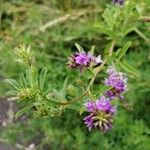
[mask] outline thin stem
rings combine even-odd
[[[115,41],[113,39],[111,46],[109,50],[109,56],[112,56],[113,51],[115,43]]]
[[[107,59],[105,59],[102,64],[95,69],[95,72],[93,78],[91,79],[89,84],[87,88],[87,91],[89,91],[91,86],[92,86],[95,80],[95,79],[100,71],[102,70],[107,61]],[[114,44],[115,46],[115,41],[112,41],[111,47],[110,47],[109,51],[109,55],[107,56],[111,56],[113,52]]]
[[[50,101],[56,104],[61,105],[68,105],[81,100],[84,96],[88,95],[88,94],[87,90],[84,94],[78,97],[71,101],[65,102],[59,102],[51,100]]]
[[[51,100],[50,101],[56,104],[66,106],[64,105],[68,105],[81,100],[84,96],[89,95],[91,96],[90,92],[90,88],[93,84],[95,80],[95,79],[100,71],[102,70],[107,61],[107,59],[105,59],[102,64],[98,67],[97,67],[93,77],[90,82],[88,86],[86,92],[85,90],[84,94],[79,97],[74,99],[74,100],[66,102],[59,102]],[[107,56],[111,56],[113,52],[114,44],[115,46],[115,41],[112,41],[111,47],[110,47],[109,51],[109,55]]]
[[[139,30],[136,28],[134,28],[134,31],[142,38],[149,44],[150,40]]]
[[[106,64],[106,60],[104,60],[102,64],[98,67],[95,69],[95,72],[93,78],[91,79],[89,84],[87,88],[87,91],[89,91],[91,86],[92,86],[95,80],[95,79],[98,74],[102,69],[105,64]]]

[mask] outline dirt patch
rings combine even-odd
[[[15,103],[15,102],[8,101],[6,97],[0,97],[0,132],[6,129],[5,126],[7,126],[9,124],[20,122],[25,123],[27,121],[28,117],[25,115],[20,116],[17,120],[16,118],[15,120],[14,115],[18,110],[19,109],[18,107]],[[34,144],[36,140],[32,142],[27,145],[29,147],[24,147],[24,145],[20,145],[19,139],[18,141],[16,141],[15,145],[12,146],[12,145],[6,143],[2,141],[0,141],[0,150],[22,150],[20,149],[25,150],[25,149],[28,150],[33,150],[35,146]],[[18,139],[23,137],[22,136],[21,134],[21,137],[18,133]]]
[[[8,117],[7,113],[9,109],[9,103],[6,98],[4,98],[0,97],[0,127],[4,126],[5,122],[7,121]]]
[[[12,146],[7,144],[1,143],[0,144],[0,150],[14,150],[16,149],[12,148]]]
[[[10,108],[10,102],[6,99],[8,98],[2,97],[0,97],[0,128],[2,131],[4,126],[5,126],[7,122],[9,117],[8,116],[8,112]],[[1,142],[0,143],[0,150],[15,150],[11,145]]]

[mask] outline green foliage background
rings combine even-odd
[[[60,89],[62,86],[67,76],[71,79],[75,78],[78,73],[69,71],[66,67],[67,57],[76,50],[74,43],[78,43],[84,47],[87,51],[93,45],[95,45],[96,53],[104,55],[104,47],[112,40],[105,35],[109,34],[108,27],[117,22],[112,16],[116,12],[116,8],[111,12],[106,14],[102,17],[102,11],[111,9],[112,5],[107,6],[110,0],[105,1],[95,0],[25,0],[1,0],[0,9],[0,83],[0,95],[4,96],[9,87],[2,81],[7,78],[14,78],[18,80],[18,73],[22,72],[24,68],[16,62],[13,49],[20,44],[25,44],[30,45],[36,53],[38,67],[42,69],[45,65],[48,69],[48,75],[46,81],[49,87]],[[31,118],[26,122],[17,122],[6,127],[1,137],[13,144],[18,142],[25,146],[32,142],[32,141],[36,143],[36,149],[42,150],[43,149],[54,149],[67,150],[71,149],[78,150],[86,150],[90,149],[95,150],[99,149],[106,150],[148,150],[150,147],[150,140],[149,138],[150,132],[149,128],[150,124],[149,116],[150,112],[150,23],[141,21],[137,21],[137,17],[150,15],[150,0],[132,0],[138,10],[139,14],[136,13],[130,14],[131,9],[126,9],[123,15],[130,21],[125,26],[138,28],[138,33],[134,30],[126,35],[126,37],[122,39],[116,37],[117,43],[114,50],[116,50],[124,45],[128,41],[132,42],[131,46],[123,60],[133,67],[132,70],[133,74],[129,74],[129,89],[126,95],[125,101],[132,104],[132,110],[128,110],[123,107],[119,109],[118,117],[116,117],[113,130],[106,134],[96,131],[88,132],[82,120],[83,116],[78,113],[73,109],[66,110],[60,118],[54,118],[40,119],[36,120]],[[60,17],[63,17],[64,20],[57,23],[43,30],[44,25],[48,22],[53,22]],[[74,80],[76,81],[71,81],[70,85],[85,81],[80,76]],[[108,18],[106,29],[102,28],[104,17]],[[120,24],[120,32],[125,32],[122,23],[121,25],[118,20],[118,27]],[[71,15],[67,19],[66,15]],[[101,79],[101,74],[99,78]]]

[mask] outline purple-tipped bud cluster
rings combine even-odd
[[[124,0],[112,0],[112,3],[115,4],[123,5],[124,4]]]
[[[114,115],[116,112],[116,106],[112,106],[111,103],[111,101],[107,98],[105,96],[101,96],[98,100],[94,101],[88,101],[85,105],[88,112],[90,112],[90,114],[86,117],[84,118],[84,122],[87,126],[90,132],[92,128],[96,128],[102,130],[100,131],[106,132],[110,129],[112,128],[113,119]]]
[[[122,95],[126,90],[127,92],[127,77],[126,79],[125,74],[121,72],[117,72],[114,67],[112,67],[112,66],[108,68],[107,72],[109,76],[108,75],[108,79],[107,77],[104,82],[105,84],[106,85],[112,87],[110,90],[106,91],[106,93],[105,93],[110,99],[119,98],[123,99],[123,95]]]
[[[89,52],[87,53],[84,51],[80,52],[77,52],[69,58],[68,67],[71,68],[78,68],[82,70],[82,69],[87,68],[90,66],[92,66],[102,63],[101,57],[100,55],[97,57],[93,56],[92,53]]]

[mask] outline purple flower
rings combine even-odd
[[[124,0],[112,0],[112,3],[115,4],[123,5],[124,4]]]
[[[107,91],[106,92],[105,94],[111,99],[113,99],[117,97],[122,99],[123,97],[123,95],[122,95],[127,89],[127,78],[126,78],[124,73],[121,72],[117,72],[114,67],[112,67],[112,66],[108,68],[107,72],[109,76],[109,77],[105,79],[104,83],[106,83],[104,84],[113,88]]]
[[[96,102],[96,105],[98,110],[106,111],[110,111],[109,110],[111,106],[110,104],[110,100],[109,99],[104,97],[105,96],[101,96],[100,99],[99,98]]]
[[[89,130],[90,132],[91,130],[94,126],[93,119],[92,120],[93,115],[92,117],[93,114],[90,114],[90,115],[86,117],[83,119],[85,124],[86,124]]]
[[[117,110],[117,106],[112,106],[109,111],[113,114],[116,114]]]
[[[100,131],[106,132],[112,128],[113,117],[116,112],[116,106],[112,106],[110,102],[112,102],[107,98],[106,98],[103,96],[101,96],[96,102],[92,101],[93,102],[89,101],[88,101],[85,105],[88,112],[90,112],[90,115],[89,115],[83,119],[85,124],[86,124],[90,132],[92,128],[96,128],[102,130]]]
[[[93,56],[92,55],[91,53],[86,54],[85,52],[80,52],[82,53],[77,53],[76,58],[75,56],[75,60],[76,64],[85,66],[89,66],[91,61],[92,61]]]
[[[85,103],[85,106],[88,112],[94,112],[92,111],[96,110],[96,106],[94,101],[87,101],[89,102]]]
[[[71,68],[78,68],[80,69],[87,68],[92,65],[96,65],[100,63],[102,63],[101,57],[100,55],[97,57],[93,56],[90,52],[86,53],[84,52],[86,51],[81,51],[83,52],[77,52],[69,58],[68,67]]]

